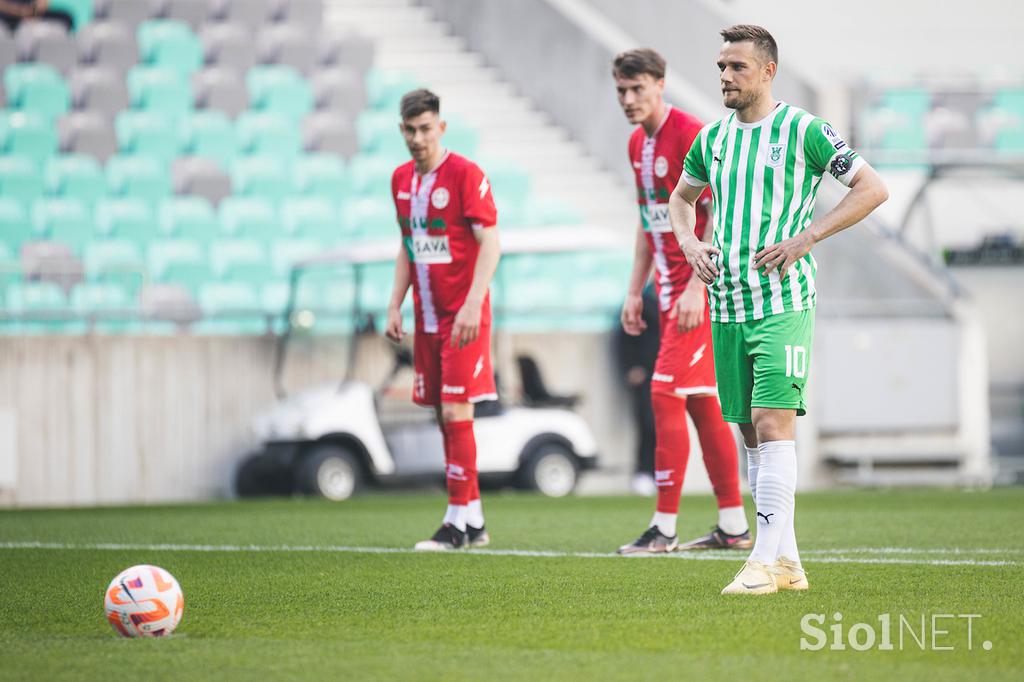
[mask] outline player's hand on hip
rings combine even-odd
[[[712,284],[718,276],[717,258],[720,254],[720,249],[699,240],[694,237],[685,241],[681,246],[683,253],[692,269],[705,284]]]
[[[400,310],[396,308],[389,308],[387,314],[387,322],[385,332],[387,338],[395,342],[401,342],[404,337],[403,322],[402,316]]]
[[[810,252],[814,242],[809,229],[804,232],[778,243],[766,247],[754,255],[754,269],[764,270],[765,276],[777,269],[780,279],[785,278],[790,267]]]
[[[676,318],[677,327],[680,332],[687,332],[698,327],[703,323],[706,305],[705,292],[704,286],[690,285],[684,291],[675,301],[669,318]]]
[[[643,301],[641,295],[632,294],[627,296],[623,306],[620,318],[624,331],[628,334],[634,336],[640,335],[647,327],[647,325],[643,318]]]
[[[453,327],[451,342],[452,347],[462,347],[471,343],[478,338],[481,318],[481,306],[467,301],[457,313]]]

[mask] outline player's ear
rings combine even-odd
[[[439,121],[439,134],[442,135],[445,133],[447,124],[446,125],[446,121],[442,119],[442,120]]]
[[[774,61],[769,61],[764,67],[763,72],[764,76],[764,80],[773,80],[776,74],[777,70],[777,65]]]

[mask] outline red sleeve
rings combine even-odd
[[[497,226],[497,212],[490,183],[480,168],[474,164],[469,163],[466,167],[463,177],[462,190],[462,202],[463,214],[470,225],[486,228]]]

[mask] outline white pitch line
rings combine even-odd
[[[319,552],[328,553],[376,554],[424,554],[411,548],[304,545],[212,545],[190,544],[74,543],[37,542],[0,542],[0,549],[88,550],[97,551],[153,551],[285,553]],[[911,548],[861,548],[857,549],[811,550],[817,553],[812,562],[825,563],[926,565],[937,566],[1016,566],[1019,562],[1007,560],[952,559],[919,559],[887,557],[863,557],[847,556],[852,553],[882,550],[905,550]],[[543,551],[538,550],[492,549],[476,549],[452,554],[465,556],[477,555],[552,558],[578,558],[595,559],[622,558],[612,553]],[[706,551],[697,553],[679,552],[657,558],[704,561],[740,561],[743,555],[732,552]]]

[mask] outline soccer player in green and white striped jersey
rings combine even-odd
[[[717,381],[725,420],[739,424],[747,447],[749,480],[756,505],[757,535],[751,556],[722,594],[762,594],[784,589],[807,589],[808,583],[799,559],[793,523],[796,481],[795,416],[805,414],[803,395],[813,337],[816,263],[810,253],[814,244],[860,221],[889,196],[879,175],[823,120],[774,98],[771,89],[778,62],[777,44],[768,31],[758,26],[738,25],[722,30],[723,43],[718,60],[724,105],[734,112],[702,129],[685,158],[683,174],[670,199],[670,220],[684,254],[698,276],[708,285]],[[811,220],[817,188],[827,172],[851,190],[834,209],[816,220]],[[703,243],[694,235],[696,199],[709,184],[714,198],[713,243]]]

